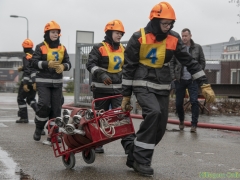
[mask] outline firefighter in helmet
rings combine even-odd
[[[21,118],[17,120],[16,119],[16,123],[28,123],[29,121],[28,117],[27,104],[31,106],[34,111],[36,111],[37,107],[35,96],[36,96],[36,85],[34,81],[35,79],[35,73],[34,69],[30,67],[32,55],[34,51],[33,50],[33,42],[29,39],[25,39],[22,44],[23,50],[25,54],[25,55],[22,60],[22,66],[18,67],[19,72],[23,71],[21,83],[19,87],[18,92],[17,100],[19,109],[18,114],[18,116]]]
[[[35,120],[36,128],[33,137],[34,141],[39,141],[41,138],[41,132],[49,119],[55,118],[60,116],[61,114],[62,98],[58,97],[62,97],[63,75],[63,71],[69,71],[71,68],[71,64],[69,60],[69,56],[65,47],[65,46],[60,43],[60,35],[61,29],[59,25],[54,21],[50,21],[45,25],[44,32],[44,41],[37,45],[34,53],[32,59],[32,65],[38,72],[36,75],[36,83],[39,97],[37,106],[38,106],[36,113]],[[47,141],[43,141],[44,145],[45,144],[51,145],[51,140],[48,136]]]
[[[155,173],[151,165],[152,159],[155,146],[160,142],[165,132],[168,116],[168,108],[171,79],[169,63],[173,55],[179,60],[182,65],[186,66],[188,70],[201,87],[203,95],[205,96],[207,102],[213,102],[215,98],[214,93],[207,81],[206,76],[201,66],[187,51],[187,47],[183,45],[180,35],[172,30],[174,23],[176,19],[174,10],[170,4],[166,2],[160,2],[151,9],[149,18],[150,20],[146,27],[141,29],[133,34],[129,41],[125,50],[123,70],[122,91],[123,98],[121,106],[124,111],[128,110],[126,105],[130,103],[130,98],[133,92],[134,93],[138,102],[142,109],[142,113],[144,120],[141,124],[139,129],[136,133],[136,138],[132,142],[132,146],[127,158],[126,165],[143,175],[151,176]]]
[[[88,61],[86,65],[88,70],[92,75],[91,89],[93,93],[93,97],[94,99],[121,94],[122,86],[122,68],[124,61],[124,48],[120,41],[125,32],[123,24],[120,20],[115,19],[107,23],[104,30],[105,34],[105,38],[102,42],[98,44],[93,46],[93,48],[89,54]],[[116,108],[121,106],[122,98],[116,98],[100,101],[95,101],[95,109],[100,110],[102,109],[106,111],[110,108]],[[95,153],[103,153],[104,149],[100,146],[95,149]]]

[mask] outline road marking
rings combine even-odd
[[[213,153],[204,153],[207,154],[215,154]]]
[[[0,123],[7,122],[15,122],[16,120],[5,119],[1,119],[0,122]],[[34,122],[34,120],[29,120],[30,123]],[[18,123],[21,124],[28,124],[26,123]],[[0,125],[0,127],[1,127],[1,126]]]
[[[128,155],[115,155],[111,154],[113,155],[107,155],[105,156],[114,157],[126,157]]]

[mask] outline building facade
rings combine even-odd
[[[217,44],[202,45],[203,49],[207,63],[206,65],[205,72],[207,75],[210,83],[214,84],[240,84],[240,41],[233,37],[231,37],[228,42],[216,43]]]

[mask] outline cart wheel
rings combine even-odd
[[[89,150],[88,155],[86,150],[82,151],[82,156],[84,161],[88,164],[90,164],[94,162],[95,160],[95,151],[96,150],[93,149]]]
[[[72,153],[70,153],[70,155],[67,161],[66,158],[65,160],[66,155],[63,155],[62,158],[63,163],[66,168],[67,169],[71,169],[75,166],[76,158],[75,160],[75,155]]]

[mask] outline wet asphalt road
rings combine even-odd
[[[51,147],[44,145],[40,142],[35,142],[32,138],[35,126],[33,121],[34,115],[33,111],[29,107],[29,115],[30,123],[26,124],[16,124],[17,114],[16,94],[12,93],[0,93],[0,179],[20,179],[20,176],[14,173],[20,169],[34,179],[41,180],[73,180],[77,179],[92,180],[107,180],[111,179],[118,180],[137,180],[141,179],[182,180],[214,179],[240,179],[240,163],[239,159],[240,155],[240,132],[236,132],[198,128],[197,133],[189,133],[190,128],[186,127],[183,132],[178,131],[178,125],[168,124],[167,130],[163,139],[155,148],[152,165],[154,169],[154,177],[143,177],[125,165],[127,156],[124,153],[119,140],[115,141],[104,146],[105,154],[96,154],[96,161],[92,164],[86,164],[82,158],[81,153],[76,153],[76,164],[73,170],[66,170],[62,162],[61,157],[56,158]],[[225,122],[228,117],[209,117],[201,116],[200,120],[204,121],[219,122]],[[238,124],[239,117],[231,117],[227,123],[233,125],[236,121]],[[73,102],[73,97],[65,96],[65,103]],[[141,120],[134,119],[135,130],[137,130]],[[41,141],[47,138],[43,135]]]

